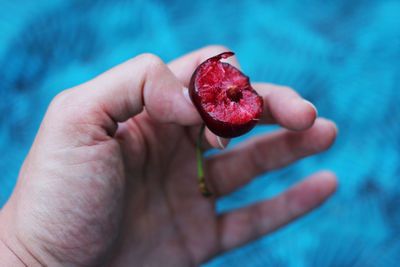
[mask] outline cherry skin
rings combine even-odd
[[[251,86],[249,78],[236,68],[229,64],[219,60],[233,56],[234,52],[225,52],[208,59],[199,65],[192,76],[189,87],[189,94],[194,104],[208,128],[218,136],[226,138],[233,138],[244,134],[251,130],[258,122],[262,111],[263,104],[263,100]]]

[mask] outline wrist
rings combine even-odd
[[[5,213],[6,207],[4,206],[0,211],[0,262],[6,266],[26,266],[26,265],[21,259],[12,249],[8,244],[5,239],[9,229],[8,230],[9,223],[7,217]]]
[[[0,212],[0,262],[3,264],[0,266],[44,266],[27,248],[19,239],[14,227],[15,223],[14,218],[14,210],[10,206],[9,201],[3,208]]]
[[[0,260],[4,266],[17,266],[15,267],[22,266],[27,266],[11,249],[0,237]]]

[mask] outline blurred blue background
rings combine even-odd
[[[1,0],[0,5],[0,173],[0,206],[6,202],[15,184],[19,169],[28,151],[48,104],[58,92],[86,81],[117,64],[144,52],[155,53],[167,62],[181,55],[210,44],[223,44],[235,51],[245,72],[254,81],[264,81],[291,86],[317,106],[320,115],[334,120],[339,126],[339,135],[336,143],[329,151],[303,160],[289,167],[261,176],[243,189],[221,200],[217,205],[220,211],[236,208],[273,196],[313,172],[322,169],[331,169],[337,173],[340,185],[337,194],[319,209],[289,226],[239,249],[224,254],[203,266],[396,266],[400,261],[400,182],[399,177],[400,119],[400,1],[367,1],[357,0],[319,1],[313,0],[293,1],[146,1],[12,0]],[[263,126],[235,142],[272,129]]]

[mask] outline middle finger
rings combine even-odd
[[[271,170],[283,167],[299,159],[328,149],[334,142],[337,132],[335,124],[325,119],[317,119],[314,125],[308,130],[297,132],[282,130],[272,133],[259,136],[247,141],[242,144],[227,151],[216,155],[207,159],[205,164],[206,170],[205,174],[216,196],[222,196],[232,192],[252,180],[255,176]]]

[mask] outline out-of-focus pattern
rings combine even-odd
[[[374,1],[348,0],[326,1],[239,1],[120,1],[38,0],[33,1],[3,0],[0,4],[0,173],[0,205],[5,203],[15,183],[19,168],[28,151],[49,102],[60,91],[86,81],[115,65],[144,52],[152,52],[169,61],[183,54],[209,44],[224,44],[236,52],[245,73],[255,81],[265,81],[291,86],[317,106],[320,115],[335,120],[339,127],[339,137],[332,149],[322,154],[301,161],[289,167],[261,176],[243,189],[221,200],[218,204],[218,211],[229,210],[271,197],[314,171],[329,168],[338,174],[340,185],[337,194],[318,210],[286,228],[215,259],[204,266],[394,266],[400,262],[400,159],[399,155],[400,143],[400,1],[378,0]],[[264,125],[236,142],[272,129]]]

